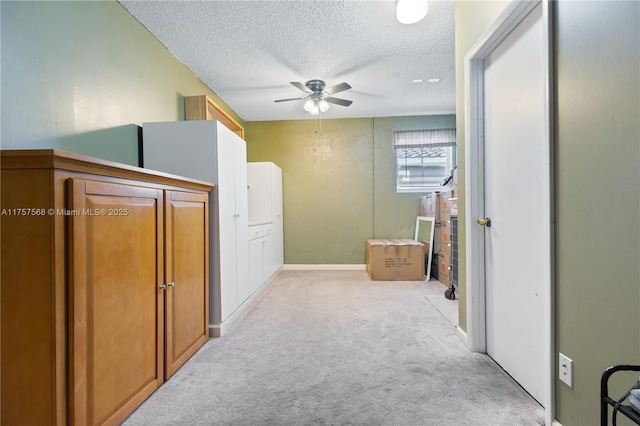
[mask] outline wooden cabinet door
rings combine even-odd
[[[166,277],[167,283],[165,316],[166,341],[165,370],[167,379],[190,357],[201,347],[208,338],[208,293],[209,287],[208,264],[209,253],[208,246],[208,193],[189,193],[170,191],[166,193],[165,223]]]
[[[69,371],[70,423],[78,425],[119,424],[163,382],[164,327],[164,291],[159,288],[164,283],[163,252],[163,191],[151,188],[70,178],[68,189],[70,208],[65,214],[69,216]]]

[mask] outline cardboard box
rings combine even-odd
[[[450,222],[442,222],[440,228],[440,235],[442,246],[446,245],[451,243],[451,231]]]
[[[451,253],[451,244],[449,243],[441,243],[441,248],[439,253],[442,253],[450,255]]]
[[[451,191],[446,191],[438,193],[438,206],[439,212],[437,220],[441,222],[446,222],[450,220],[450,208],[451,208],[449,200],[452,196],[451,195]]]
[[[425,271],[424,254],[424,246],[422,243],[408,239],[369,239],[366,243],[366,263],[367,271],[371,280],[390,281],[420,281],[424,280]]]
[[[420,215],[428,217],[435,217],[438,222],[439,211],[437,193],[433,192],[431,193],[420,197]]]
[[[429,241],[424,240],[420,242],[423,244],[424,248],[424,252],[425,258],[428,258],[429,251],[430,249],[430,245]]]
[[[448,255],[451,253],[451,249],[450,222],[443,222],[438,224],[437,225],[437,232],[435,236],[438,238],[438,244],[433,246],[438,248],[437,253],[444,253]]]
[[[420,197],[420,216],[434,217],[437,222],[445,222],[450,220],[450,208],[451,210],[449,199],[453,197],[453,191],[443,191],[439,192],[434,192]]]
[[[450,285],[450,255],[445,253],[438,253],[438,281],[448,286]]]

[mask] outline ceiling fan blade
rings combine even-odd
[[[347,107],[347,106],[351,105],[353,101],[332,97],[325,97],[324,100],[330,103],[331,103]]]
[[[305,99],[308,97],[298,97],[296,98],[292,98],[282,99],[274,100],[274,102],[280,102],[293,101]]]
[[[325,89],[324,91],[329,95],[344,91],[350,89],[351,89],[351,87],[348,83],[344,82]]]
[[[306,93],[312,93],[312,91],[308,89],[305,85],[299,82],[290,82],[290,84],[301,90]]]

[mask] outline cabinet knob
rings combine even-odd
[[[171,282],[167,284],[169,285],[167,286],[171,287],[175,287],[175,283]]]
[[[167,286],[163,284],[163,286],[162,284],[159,288],[162,290],[166,290]]]

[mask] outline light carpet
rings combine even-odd
[[[458,425],[490,426],[543,425],[544,410],[486,355],[471,353],[456,336],[455,327],[425,298],[438,296],[431,282],[390,282],[370,281],[364,271],[283,271],[225,337],[211,340],[158,390],[126,421],[125,425]]]

